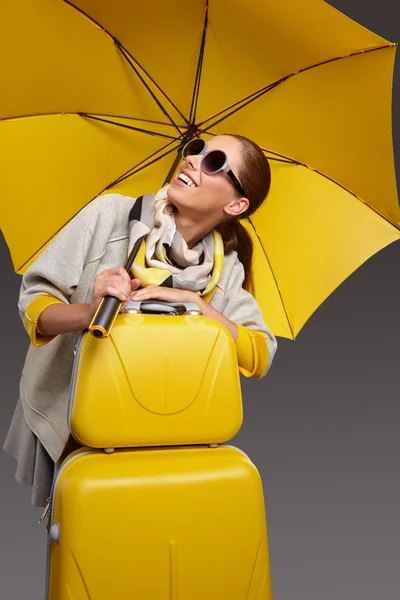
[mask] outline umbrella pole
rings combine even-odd
[[[100,339],[108,336],[112,326],[118,314],[122,302],[118,299],[112,296],[106,296],[101,301],[88,328],[89,332],[95,337]],[[193,136],[195,132],[195,126],[189,128],[178,150],[177,155],[168,173],[164,184],[169,183],[181,159],[181,149]],[[144,238],[144,236],[137,240],[132,249],[124,266],[125,270],[129,273],[131,267],[142,242]]]
[[[119,299],[112,296],[105,296],[101,301],[88,328],[89,332],[95,337],[100,339],[108,336],[111,328],[117,316],[122,303]],[[133,263],[142,242],[145,236],[141,236],[135,243],[130,253],[124,266],[125,270],[129,273],[131,267]]]
[[[167,175],[163,185],[170,183],[171,178],[174,174],[179,163],[182,159],[181,153],[182,149],[186,144],[191,139],[196,136],[197,128],[195,124],[190,124],[186,132],[178,149],[176,157]]]
[[[181,147],[178,150],[177,156],[176,157],[167,175],[163,185],[170,183],[171,178],[172,178],[181,159],[180,149]]]

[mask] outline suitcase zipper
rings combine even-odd
[[[49,579],[50,569],[50,561],[51,545],[52,541],[50,535],[50,527],[53,519],[54,501],[55,489],[61,472],[69,462],[75,459],[77,455],[73,457],[67,457],[65,461],[58,471],[54,480],[51,487],[50,497],[47,499],[45,508],[42,516],[39,522],[42,523],[47,515],[48,519],[46,530],[48,534],[47,552],[46,565],[46,594],[45,598],[48,600],[49,596],[49,585],[50,577]],[[97,451],[93,449],[89,449],[80,453],[78,456],[90,453]]]
[[[52,501],[56,482],[58,479],[61,468],[60,468],[57,474],[56,478],[53,482],[50,493],[50,497],[46,500],[46,504],[43,512],[39,520],[39,524],[42,524],[47,517],[46,531],[49,531],[50,527],[51,520],[51,516],[53,505]],[[81,454],[85,454],[89,452],[86,451]],[[70,461],[68,459],[65,464]]]
[[[51,498],[46,499],[46,503],[44,511],[40,519],[39,518],[39,523],[42,523],[50,511],[51,509]]]
[[[52,498],[50,496],[46,501],[46,503],[44,511],[42,515],[39,520],[39,524],[42,524],[45,519],[50,516],[52,502]],[[46,526],[46,530],[48,530],[49,520]]]

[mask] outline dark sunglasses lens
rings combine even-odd
[[[224,164],[226,160],[226,156],[224,152],[220,150],[214,150],[206,154],[203,160],[202,167],[207,173],[212,173],[218,171]]]
[[[187,143],[183,150],[183,155],[186,159],[187,156],[193,155],[197,155],[198,154],[203,150],[205,143],[203,140],[199,139],[194,139]]]

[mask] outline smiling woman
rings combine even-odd
[[[183,148],[183,159],[173,184],[165,186],[155,194],[136,199],[116,194],[103,195],[86,206],[50,244],[24,274],[19,301],[20,315],[31,340],[22,374],[19,399],[4,448],[18,460],[17,480],[33,485],[32,504],[44,506],[54,474],[65,457],[74,447],[67,424],[67,411],[74,347],[81,331],[87,329],[102,299],[110,294],[121,301],[121,311],[131,298],[138,300],[157,299],[172,302],[191,302],[197,304],[203,315],[219,322],[230,332],[236,344],[239,372],[248,377],[262,378],[267,372],[277,349],[276,339],[266,324],[252,292],[252,242],[238,219],[251,215],[261,204],[268,193],[270,182],[270,169],[264,154],[253,142],[240,136],[222,135],[206,143],[196,138]],[[129,274],[123,267],[127,253],[140,237],[144,240]]]
[[[245,271],[244,288],[253,293],[252,266],[253,247],[251,239],[239,220],[250,216],[259,208],[269,192],[271,176],[268,160],[256,144],[243,136],[226,134],[214,138],[206,143],[198,139],[192,140],[184,147],[182,152],[184,159],[168,196],[177,209],[175,220],[180,220],[179,230],[186,226],[186,234],[189,245],[191,235],[203,235],[215,227],[222,235],[225,253],[236,251]],[[186,185],[179,179],[186,176],[192,183],[191,187],[197,188],[193,195],[189,195],[186,203],[184,194],[175,189]],[[187,216],[182,223],[182,215]]]

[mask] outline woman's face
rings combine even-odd
[[[214,175],[208,175],[199,168],[203,154],[186,157],[180,165],[176,177],[168,191],[168,196],[172,204],[176,206],[180,213],[195,218],[218,222],[225,220],[230,216],[236,216],[247,210],[248,202],[247,198],[240,198],[234,186],[229,177],[224,171]],[[215,149],[223,150],[227,155],[229,167],[238,179],[242,162],[242,145],[235,137],[220,135],[206,142],[206,152]],[[181,174],[188,176],[192,183],[188,183],[179,178]]]

